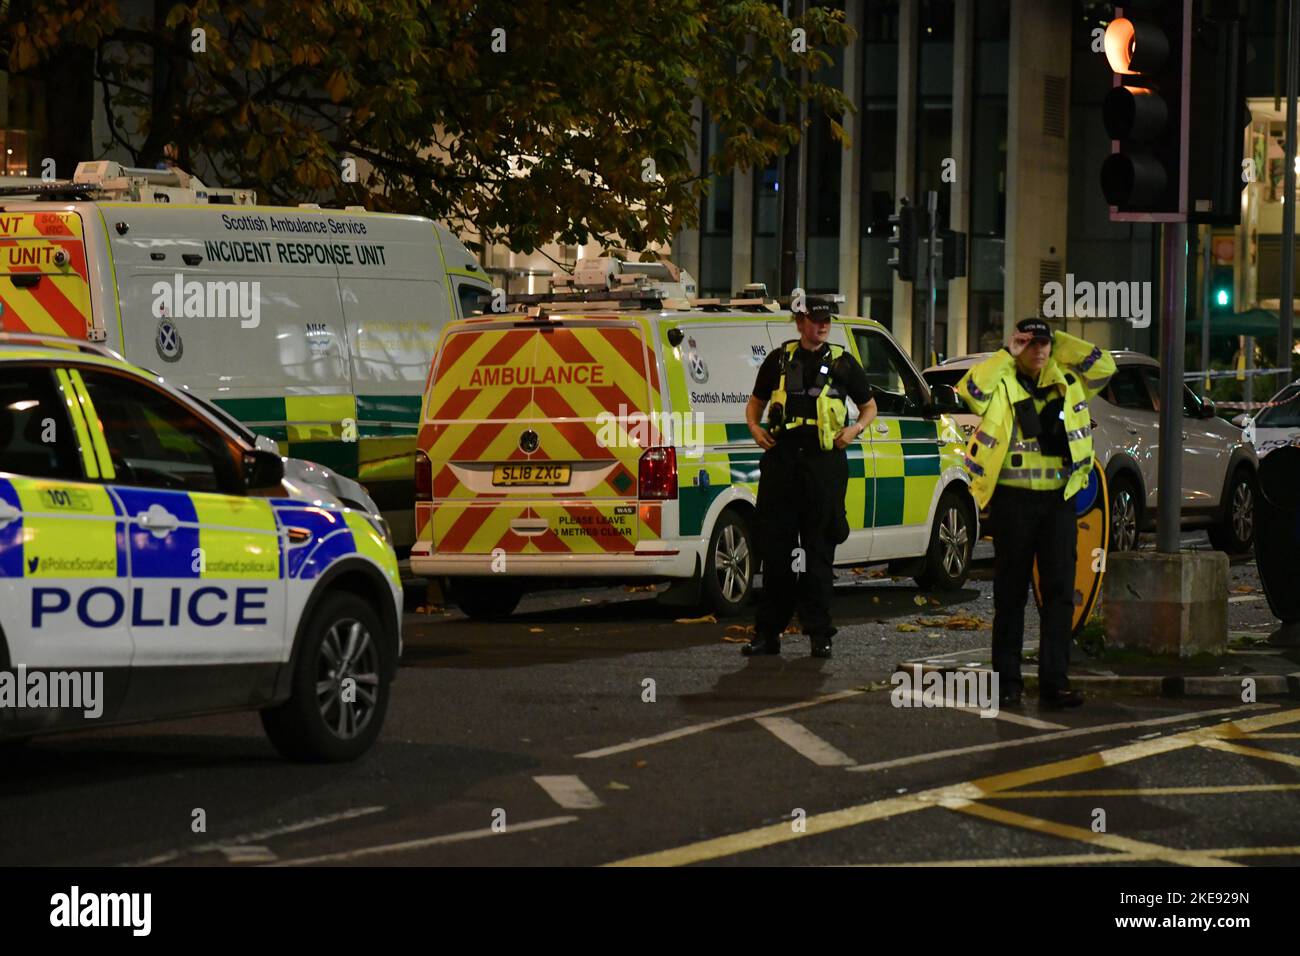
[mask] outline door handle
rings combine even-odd
[[[139,526],[147,530],[156,537],[164,537],[178,526],[180,520],[160,505],[154,504],[145,512],[136,514],[136,521]]]

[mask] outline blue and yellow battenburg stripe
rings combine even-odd
[[[340,558],[355,554],[371,559],[395,585],[401,582],[396,558],[384,539],[364,515],[349,509],[335,510],[292,499],[245,498],[205,493],[102,486],[88,483],[0,476],[0,503],[20,513],[0,527],[0,577],[272,580],[282,578],[311,580]],[[162,536],[128,522],[130,518],[162,508],[178,519],[178,526]],[[290,526],[308,532],[301,542],[283,540]]]

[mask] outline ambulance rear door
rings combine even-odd
[[[456,329],[445,339],[434,371],[420,445],[429,458],[432,474],[431,521],[420,537],[431,538],[434,553],[566,555],[632,553],[639,539],[659,537],[664,499],[638,501],[639,466],[643,452],[663,440],[652,412],[651,387],[657,388],[657,372],[638,323],[611,317],[505,321]]]
[[[58,336],[86,340],[92,325],[90,283],[81,216],[70,207],[42,210],[0,211],[0,331]]]

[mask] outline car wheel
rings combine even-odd
[[[1256,487],[1254,477],[1248,469],[1239,468],[1234,474],[1228,490],[1222,521],[1209,529],[1209,538],[1214,548],[1232,555],[1241,554],[1252,549],[1254,537]]]
[[[960,494],[949,491],[941,497],[933,525],[923,571],[914,578],[922,589],[955,590],[963,585],[968,574],[975,535],[975,529],[971,506]]]
[[[514,612],[523,595],[523,588],[517,581],[504,578],[458,578],[451,581],[451,600],[470,619],[489,621],[506,619]]]
[[[713,530],[705,560],[701,595],[707,608],[722,618],[736,616],[743,612],[751,597],[756,563],[752,533],[748,523],[737,511],[726,511],[720,517]]]
[[[1141,504],[1138,497],[1137,484],[1129,477],[1121,475],[1114,478],[1110,484],[1110,552],[1115,553],[1137,549],[1141,514]]]
[[[313,611],[305,627],[291,680],[291,696],[284,704],[261,712],[263,726],[276,750],[289,759],[317,762],[339,762],[355,759],[367,751],[381,732],[388,705],[390,662],[383,627],[374,609],[363,598],[346,591],[327,595]]]

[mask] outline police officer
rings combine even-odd
[[[1106,386],[1116,367],[1112,356],[1103,349],[1050,327],[1038,317],[1019,321],[1008,345],[969,371],[958,384],[958,392],[982,420],[969,445],[965,460],[978,506],[988,506],[995,549],[993,667],[998,676],[1000,702],[1005,706],[1019,706],[1023,691],[1021,668],[1024,616],[1033,565],[1037,561],[1042,602],[1040,613],[1039,704],[1053,709],[1080,706],[1084,698],[1070,687],[1067,673],[1071,646],[1077,534],[1074,495],[1087,485],[1094,458],[1088,400]]]
[[[755,638],[741,650],[745,654],[780,654],[780,638],[797,607],[799,621],[811,640],[813,657],[830,658],[833,634],[830,611],[835,546],[847,539],[849,530],[844,508],[848,479],[847,445],[858,438],[877,413],[872,391],[862,367],[842,346],[828,344],[833,307],[829,301],[808,298],[805,310],[794,315],[800,337],[769,353],[760,368],[745,414],[750,433],[763,449],[757,505],[757,535],[765,582],[756,615]],[[860,408],[856,423],[847,426],[846,395]],[[763,411],[771,402],[768,430],[761,425]]]

